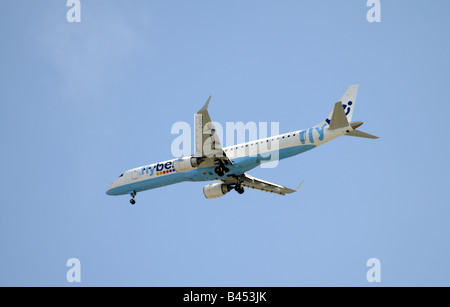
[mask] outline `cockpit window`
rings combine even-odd
[[[123,176],[123,175],[122,173],[119,177],[119,178]]]

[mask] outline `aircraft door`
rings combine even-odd
[[[132,179],[135,180],[139,177],[138,176],[139,171],[140,170],[136,169],[134,171],[133,169],[132,175]]]

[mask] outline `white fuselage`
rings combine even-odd
[[[233,166],[228,166],[230,170],[224,177],[231,175],[240,175],[256,167],[262,163],[276,161],[280,160],[305,152],[332,140],[344,134],[349,127],[340,129],[330,130],[327,124],[323,122],[311,128],[248,142],[223,148],[226,155],[233,163]],[[121,195],[134,193],[180,182],[187,181],[203,181],[216,180],[222,178],[213,171],[214,167],[204,168],[199,168],[186,172],[177,172],[174,168],[174,162],[177,158],[165,161],[146,165],[131,169],[125,172],[110,185],[107,191],[107,195]]]

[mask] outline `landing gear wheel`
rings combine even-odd
[[[136,192],[134,191],[133,190],[130,194],[130,195],[132,198],[130,201],[130,202],[133,206],[135,203],[134,197],[136,196]]]
[[[236,184],[235,189],[238,194],[243,194],[245,192],[244,187],[241,186],[241,185],[237,185]]]
[[[221,177],[224,176],[225,172],[223,168],[219,166],[217,166],[214,171],[215,171],[216,174]]]

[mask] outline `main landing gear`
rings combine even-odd
[[[130,202],[133,206],[136,202],[135,199],[134,199],[136,195],[136,193],[134,190],[131,194],[130,192],[130,197],[131,195],[132,199],[130,199]]]
[[[230,171],[229,168],[226,167],[222,161],[219,161],[219,166],[217,166],[214,170],[217,175],[221,177],[223,177],[225,174],[226,173]]]
[[[226,174],[225,173],[229,171],[230,170],[226,167],[217,166],[214,171],[215,171],[215,172],[218,176],[222,177]]]
[[[234,188],[237,193],[239,194],[243,194],[245,192],[244,187],[243,188],[240,184],[236,184]]]

